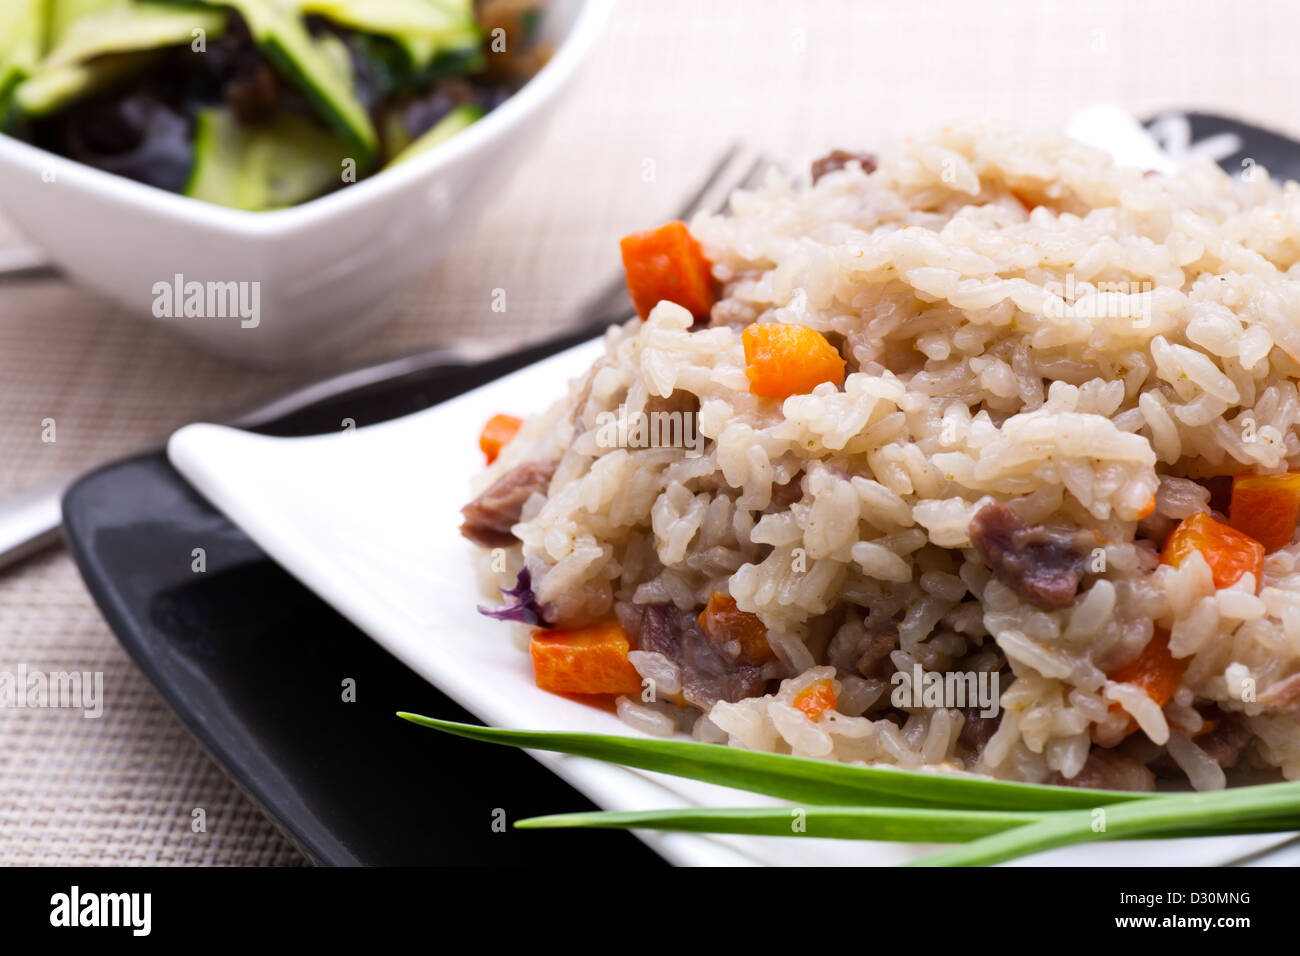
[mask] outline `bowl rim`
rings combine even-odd
[[[160,216],[195,226],[214,227],[245,238],[271,238],[295,232],[348,213],[365,204],[398,194],[505,136],[531,114],[541,111],[559,95],[591,53],[612,8],[612,0],[578,0],[579,8],[553,55],[520,89],[476,123],[422,155],[329,194],[286,209],[257,212],[229,208],[165,190],[98,169],[0,133],[0,161],[7,160],[39,175],[51,171],[57,179],[73,182]]]

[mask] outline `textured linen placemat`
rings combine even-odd
[[[1074,111],[1096,102],[1119,104],[1138,114],[1189,106],[1226,112],[1286,131],[1300,130],[1300,61],[1294,55],[1300,7],[1282,0],[1225,9],[1201,0],[1077,4],[935,2],[698,2],[694,0],[620,0],[600,49],[535,149],[517,158],[516,180],[489,204],[446,262],[432,270],[393,324],[333,361],[348,362],[471,335],[509,340],[570,322],[579,303],[617,266],[617,238],[662,219],[727,143],[738,137],[795,168],[830,147],[865,148],[944,121],[995,118],[1042,128],[1060,128]],[[0,576],[0,669],[103,671],[107,704],[100,720],[60,710],[0,710],[0,864],[296,864],[304,861],[192,740],[121,650],[98,614],[66,553],[54,553]],[[209,358],[68,282],[0,283],[0,495],[145,447],[187,421],[209,418],[314,370],[255,372]],[[507,313],[489,310],[494,288],[507,289]],[[41,442],[42,420],[55,419],[57,441]],[[191,832],[191,811],[202,807],[207,832]],[[19,241],[0,217],[0,245]]]

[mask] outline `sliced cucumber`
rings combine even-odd
[[[464,28],[466,23],[474,24],[470,4],[441,4],[428,0],[297,0],[299,9],[304,13],[321,15],[341,25],[368,32],[389,35],[408,33],[439,34]]]
[[[419,70],[428,66],[444,54],[459,51],[472,51],[477,49],[481,42],[482,35],[477,25],[473,25],[469,30],[440,37],[410,34],[395,37],[410,58],[414,67]]]
[[[340,44],[336,37],[314,39],[307,31],[296,7],[297,0],[207,0],[215,5],[228,6],[240,13],[262,50],[275,64],[281,73],[302,89],[357,153],[354,157],[363,168],[372,161],[378,146],[378,137],[368,114],[354,93],[350,62],[345,55],[341,59],[333,48]]]
[[[149,65],[156,50],[192,42],[195,30],[203,30],[208,37],[217,37],[226,29],[228,17],[223,11],[169,6],[157,3],[126,0],[53,0],[52,13],[57,13],[50,35],[56,38],[46,57],[34,68],[27,71],[24,79],[15,89],[11,100],[19,113],[32,116],[48,115]]]
[[[225,31],[228,16],[222,11],[199,8],[185,8],[145,2],[119,2],[110,7],[86,14],[67,25],[42,65],[42,69],[57,69],[111,54],[149,50],[191,43],[199,30],[208,38],[215,38]]]
[[[74,23],[84,16],[94,14],[118,5],[122,5],[129,0],[49,0],[49,22],[48,45],[52,47],[58,44]]]
[[[318,196],[340,182],[349,148],[341,139],[303,117],[285,112],[270,125],[254,127],[243,126],[227,108],[213,108],[199,113],[196,126],[194,171],[184,193],[188,196],[234,208],[252,211],[263,211],[295,205]]]
[[[76,63],[52,68],[42,67],[17,87],[13,99],[15,106],[22,115],[31,116],[48,115],[89,94],[99,91],[120,79],[146,68],[156,58],[156,51],[141,51],[110,56],[87,63]]]
[[[431,149],[450,139],[482,117],[485,111],[470,103],[455,108],[438,122],[395,156],[385,168],[391,168]]]
[[[8,112],[8,105],[15,88],[34,71],[44,53],[48,12],[48,0],[7,0],[0,8],[0,119]]]
[[[316,0],[297,0],[302,12],[320,15],[336,23],[362,32],[392,37],[406,50],[416,68],[423,68],[445,51],[477,47],[481,39],[481,31],[473,16],[472,0]]]

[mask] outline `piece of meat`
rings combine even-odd
[[[1222,768],[1229,769],[1235,767],[1239,760],[1243,751],[1252,738],[1251,732],[1239,718],[1231,714],[1219,713],[1212,718],[1215,722],[1212,729],[1194,739],[1194,743],[1212,757]]]
[[[858,161],[864,173],[874,172],[877,167],[877,159],[873,154],[862,152],[852,152],[839,149],[835,149],[826,155],[815,160],[811,165],[811,174],[813,183],[817,182],[821,177],[830,172],[844,169],[850,161]]]
[[[977,754],[981,754],[1000,724],[1001,718],[1001,711],[996,715],[992,717],[983,716],[977,706],[963,709],[965,720],[959,735],[959,742],[968,747]]]
[[[1300,700],[1300,672],[1272,684],[1260,694],[1258,701],[1260,705],[1267,708],[1284,710],[1294,708]]]
[[[603,356],[592,365],[587,373],[574,401],[573,409],[570,415],[570,422],[573,426],[575,439],[585,431],[583,421],[585,408],[591,396],[595,379],[601,370],[611,363]]]
[[[463,536],[484,547],[504,547],[513,544],[516,540],[510,530],[520,519],[523,506],[533,494],[545,494],[558,463],[551,461],[529,461],[516,466],[505,473],[485,491],[462,509],[463,520],[460,530]]]
[[[1209,506],[1212,512],[1224,515],[1228,513],[1230,505],[1232,482],[1232,475],[1199,478],[1195,480],[1210,492]]]
[[[1080,529],[1030,525],[1006,505],[994,501],[980,509],[971,520],[970,539],[980,557],[1002,582],[1031,604],[1046,610],[1068,607],[1074,599],[1086,566],[1086,556],[1096,542],[1094,536]]]
[[[1080,771],[1073,778],[1065,778],[1057,771],[1044,782],[1052,785],[1094,789],[1143,791],[1153,791],[1155,778],[1151,771],[1136,759],[1120,752],[1095,746]]]
[[[796,502],[801,500],[803,493],[801,483],[803,472],[799,471],[785,484],[773,486],[771,493],[768,511],[773,513],[787,510]]]
[[[763,668],[731,656],[727,648],[709,639],[699,625],[695,613],[681,610],[671,604],[637,605],[626,602],[616,602],[615,612],[635,649],[662,654],[677,665],[681,673],[683,695],[688,702],[706,710],[719,700],[733,702],[763,693],[767,684]]]
[[[899,646],[899,638],[897,630],[892,628],[869,635],[864,646],[855,664],[857,670],[864,678],[885,678],[894,672],[894,666],[888,655]]]

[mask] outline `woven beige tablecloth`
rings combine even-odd
[[[392,325],[334,362],[346,362],[468,335],[505,338],[571,322],[577,303],[617,266],[617,237],[661,220],[726,143],[738,137],[794,166],[832,146],[867,148],[929,125],[966,118],[998,118],[1036,127],[1060,128],[1075,110],[1101,101],[1139,113],[1190,106],[1231,113],[1280,130],[1300,134],[1300,4],[1098,0],[1081,4],[969,2],[705,2],[701,0],[619,1],[600,48],[536,150],[518,158],[518,178],[488,206],[446,262],[432,271]],[[65,552],[31,560],[0,577],[0,670],[104,671],[106,710],[98,721],[67,710],[0,710],[0,862],[15,864],[297,864],[304,861],[201,750],[126,657],[96,610]],[[187,421],[208,418],[313,370],[254,372],[206,357],[96,297],[60,280],[0,284],[0,496],[146,446]],[[509,313],[490,312],[490,289],[509,289]],[[206,810],[207,832],[191,832],[191,810]],[[57,442],[41,442],[41,421],[57,421]],[[0,246],[19,241],[0,216]]]

